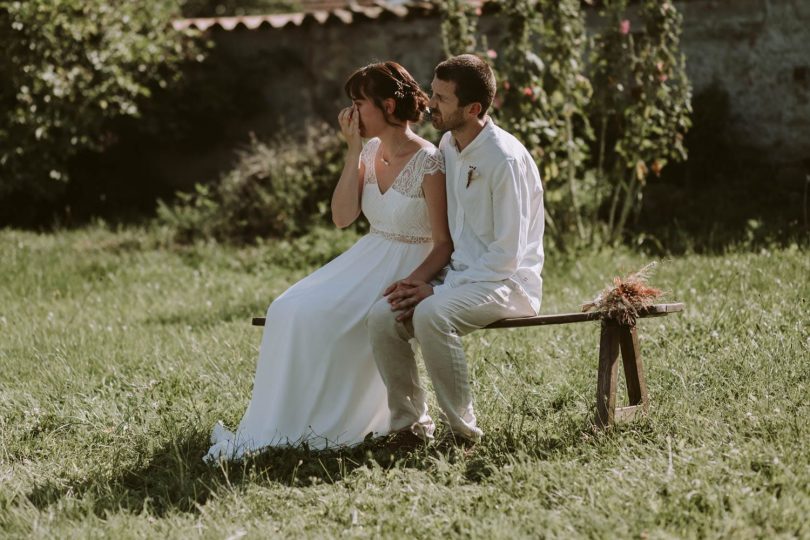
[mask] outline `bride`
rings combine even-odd
[[[212,445],[204,459],[211,462],[221,459],[237,459],[267,447],[306,445],[313,449],[358,444],[369,434],[384,434],[389,428],[387,394],[373,358],[365,320],[370,308],[403,277],[428,282],[448,263],[453,248],[447,222],[444,165],[440,150],[411,131],[409,123],[421,121],[429,99],[409,73],[396,62],[370,64],[354,72],[344,86],[352,105],[339,112],[340,129],[348,145],[344,168],[333,194],[331,206],[335,225],[345,229],[363,213],[370,223],[370,231],[346,252],[288,289],[269,306],[250,403],[235,433],[225,429],[220,422],[213,428]]]

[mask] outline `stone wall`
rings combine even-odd
[[[683,49],[687,57],[687,67],[696,95],[715,83],[728,93],[730,99],[731,127],[739,142],[765,150],[773,160],[794,161],[810,159],[810,0],[698,0],[677,4],[684,15]]]
[[[374,20],[357,19],[350,26],[331,18],[323,24],[310,20],[299,27],[211,30],[209,36],[216,43],[211,64],[196,74],[197,84],[210,85],[209,94],[234,102],[230,113],[204,103],[194,104],[198,110],[188,124],[195,140],[123,139],[117,152],[109,152],[96,164],[88,164],[89,176],[102,176],[119,193],[122,205],[131,206],[135,197],[141,197],[138,208],[153,208],[155,192],[164,198],[177,190],[188,190],[197,182],[213,181],[232,165],[236,151],[252,133],[264,138],[280,131],[295,132],[326,121],[336,127],[336,115],[348,102],[341,87],[353,69],[376,60],[392,59],[404,64],[427,89],[434,67],[442,58],[439,16],[409,15],[403,19],[389,13]],[[725,148],[747,148],[746,152],[732,151],[732,155],[756,156],[776,165],[765,169],[789,193],[801,193],[810,164],[810,0],[682,0],[676,4],[685,16],[683,46],[696,98],[713,88],[728,97],[727,122],[717,129],[717,137],[732,141]],[[493,47],[497,48],[497,20],[486,14],[479,23]],[[695,175],[707,175],[702,160],[692,160]],[[587,22],[591,26],[602,24],[592,11]],[[128,192],[119,186],[131,186]]]
[[[269,68],[264,84],[265,108],[257,111],[256,124],[250,127],[263,131],[262,126],[272,126],[279,122],[294,130],[314,121],[325,121],[335,124],[339,109],[348,105],[343,89],[344,82],[354,69],[375,61],[392,59],[402,64],[425,86],[429,85],[433,67],[442,59],[438,17],[403,20],[392,18],[359,21],[349,25],[335,22],[277,29],[260,28],[256,30],[218,31],[213,35],[221,54],[265,64],[268,57],[285,57],[281,73]]]
[[[683,49],[687,57],[687,67],[696,95],[714,85],[729,93],[731,129],[741,143],[763,149],[775,159],[789,161],[810,159],[810,0],[687,0],[676,4],[684,15]],[[376,60],[392,59],[404,64],[427,88],[435,64],[442,59],[438,17],[415,17],[401,20],[392,16],[374,20],[360,20],[348,26],[338,22],[274,29],[215,31],[213,38],[229,54],[259,62],[268,57],[287,57],[282,73],[268,70],[264,91],[266,105],[246,128],[261,132],[280,121],[294,129],[315,120],[333,122],[338,109],[346,103],[342,90],[343,81],[354,68]],[[481,24],[493,44],[497,42],[494,19],[485,16]],[[599,23],[592,17],[591,25]]]

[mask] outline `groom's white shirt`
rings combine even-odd
[[[491,118],[487,118],[486,124],[474,140],[459,153],[451,132],[444,133],[439,147],[445,157],[448,217],[454,248],[449,268],[442,284],[434,287],[434,293],[468,283],[508,281],[527,296],[535,313],[539,311],[542,295],[542,283],[541,272],[544,260],[543,242],[544,224],[543,190],[539,172],[530,154],[515,137],[495,125]]]

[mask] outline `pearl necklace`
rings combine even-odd
[[[393,159],[405,143],[411,140],[406,134],[406,138],[399,144],[391,155],[392,160]],[[390,166],[391,160],[385,158],[384,153],[381,152],[381,156],[380,156],[382,161],[385,166]]]

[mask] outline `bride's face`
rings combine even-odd
[[[361,138],[371,138],[376,136],[384,129],[387,124],[384,113],[380,108],[376,106],[374,102],[364,97],[352,100],[359,113],[359,125]]]

